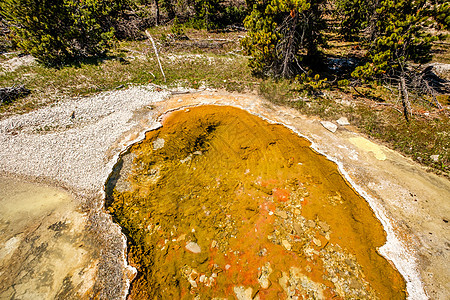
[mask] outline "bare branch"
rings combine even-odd
[[[157,58],[160,69],[164,79],[164,82],[166,82],[166,78],[162,67],[161,63],[156,46],[154,41],[152,37],[148,31],[147,29],[145,32],[147,36],[151,42],[153,46],[155,54]]]

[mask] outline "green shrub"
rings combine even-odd
[[[400,0],[396,1],[384,0],[377,3],[374,9],[375,21],[372,30],[372,35],[368,42],[369,46],[367,57],[367,63],[356,68],[352,75],[358,78],[373,78],[385,76],[396,76],[400,71],[404,72],[409,61],[413,61],[417,63],[425,63],[431,59],[431,50],[432,42],[438,38],[427,31],[426,25],[429,18],[426,1],[420,0]]]
[[[18,47],[30,53],[45,65],[60,66],[76,59],[104,54],[110,47],[114,36],[113,23],[114,19],[123,8],[125,0],[52,0],[3,0],[0,4],[3,17],[8,20],[15,35]]]
[[[435,11],[435,19],[440,26],[444,29],[450,29],[450,4],[449,2],[445,2],[441,4],[436,6]]]

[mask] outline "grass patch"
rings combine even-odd
[[[170,46],[166,43],[160,44],[161,51],[160,55],[167,82],[163,80],[153,49],[147,41],[126,41],[118,44],[110,55],[102,59],[81,62],[77,65],[69,66],[59,69],[48,68],[38,64],[19,67],[12,72],[0,73],[0,86],[9,86],[19,83],[23,84],[32,91],[31,95],[20,101],[12,104],[0,106],[0,114],[4,116],[14,113],[22,113],[67,97],[76,97],[92,95],[99,92],[123,88],[131,84],[146,84],[151,83],[168,85],[169,87],[180,86],[192,88],[207,87],[242,92],[253,88],[259,83],[258,79],[253,78],[250,71],[247,67],[247,57],[223,53],[211,53],[202,48],[187,52],[183,47],[175,47],[175,51],[169,51]],[[191,48],[196,46],[191,44]]]
[[[397,111],[393,100],[385,99],[390,95],[381,87],[369,86],[362,90],[370,93],[373,97],[363,98],[350,92],[350,88],[326,90],[320,95],[308,95],[307,91],[301,88],[301,85],[284,80],[279,81],[267,80],[262,82],[259,90],[260,94],[273,103],[294,107],[302,113],[311,116],[317,116],[326,120],[335,120],[343,116],[347,117],[353,125],[357,127],[360,131],[394,149],[431,168],[440,174],[450,176],[450,118],[445,112],[437,113],[431,113],[413,116],[411,123],[406,122],[402,114]],[[420,103],[416,103],[416,108],[419,108]]]

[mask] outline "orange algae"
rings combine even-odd
[[[342,177],[335,164],[313,151],[308,141],[298,136],[283,126],[270,124],[240,109],[220,106],[201,106],[171,113],[164,118],[162,128],[147,133],[145,140],[135,145],[123,156],[109,182],[107,206],[129,238],[129,260],[138,268],[139,276],[132,284],[130,295],[131,299],[236,297],[242,299],[269,299],[295,297],[306,298],[354,298],[405,299],[405,283],[397,270],[375,251],[386,241],[384,231],[365,200],[356,193]]]

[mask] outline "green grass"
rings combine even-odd
[[[185,87],[197,88],[202,86],[233,91],[242,91],[253,88],[259,81],[251,76],[251,72],[247,67],[247,58],[228,54],[217,54],[211,53],[201,54],[183,51],[172,53],[166,51],[160,54],[167,82],[164,81],[153,50],[146,41],[134,42],[125,42],[117,46],[111,55],[102,60],[82,62],[75,66],[69,66],[59,69],[48,68],[38,64],[20,67],[15,71],[0,75],[0,86],[9,86],[20,83],[33,91],[31,95],[13,104],[0,106],[0,113],[4,114],[25,112],[34,109],[40,105],[46,105],[66,97],[88,96],[96,93],[125,87],[131,84],[165,84],[172,87],[181,85]]]

